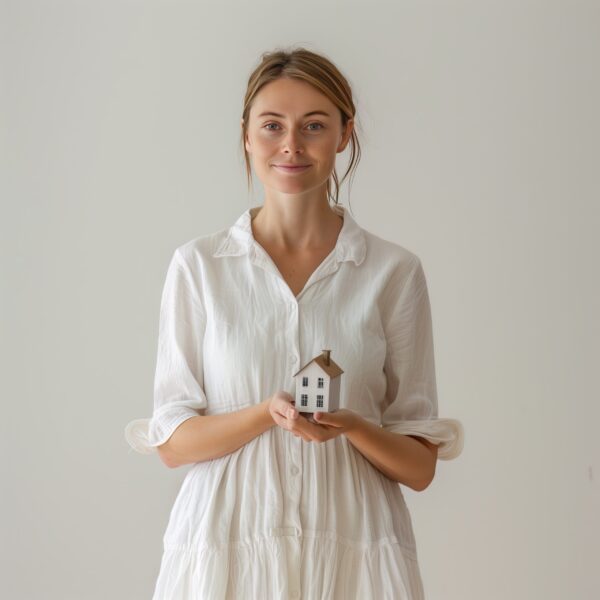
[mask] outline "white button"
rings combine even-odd
[[[298,362],[297,361],[297,357],[294,355],[290,355],[289,357],[291,362],[294,363]]]
[[[299,473],[299,470],[297,466],[293,465],[291,468],[291,472],[294,476],[295,475]]]

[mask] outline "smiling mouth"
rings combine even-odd
[[[309,168],[312,165],[274,165],[274,167],[278,168],[278,169],[283,171],[292,173],[297,172],[301,172]]]

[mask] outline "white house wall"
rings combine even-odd
[[[338,410],[339,408],[340,389],[341,383],[341,375],[329,381],[330,382],[329,389],[330,389],[329,396],[330,399],[329,404],[329,411]]]
[[[330,376],[323,371],[314,361],[304,368],[296,377],[296,407],[301,412],[331,411],[329,404],[330,392]],[[317,409],[316,400],[317,394],[323,394],[323,407]],[[308,394],[308,404],[306,407],[302,406],[301,399],[302,394]],[[318,377],[323,377],[324,383],[324,388],[317,388]],[[302,377],[308,377],[309,379],[307,388],[302,386]],[[339,377],[338,382],[339,387]]]

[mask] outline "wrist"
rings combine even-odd
[[[354,415],[349,426],[346,431],[346,435],[352,436],[361,433],[370,423],[360,415],[358,413],[354,413]]]
[[[270,411],[270,402],[271,398],[268,398],[260,403],[259,405],[262,409],[262,415],[264,419],[265,425],[270,428],[276,424],[274,420]]]

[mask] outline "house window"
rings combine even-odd
[[[308,404],[308,395],[306,394],[302,394],[301,397],[301,405],[303,406],[307,406]]]
[[[318,379],[318,388],[323,388],[324,386],[324,378],[320,377]]]
[[[302,378],[302,385],[303,387],[307,387],[308,385],[308,376],[307,378],[306,376]]]
[[[317,395],[317,406],[318,408],[322,408],[323,406],[323,395]]]

